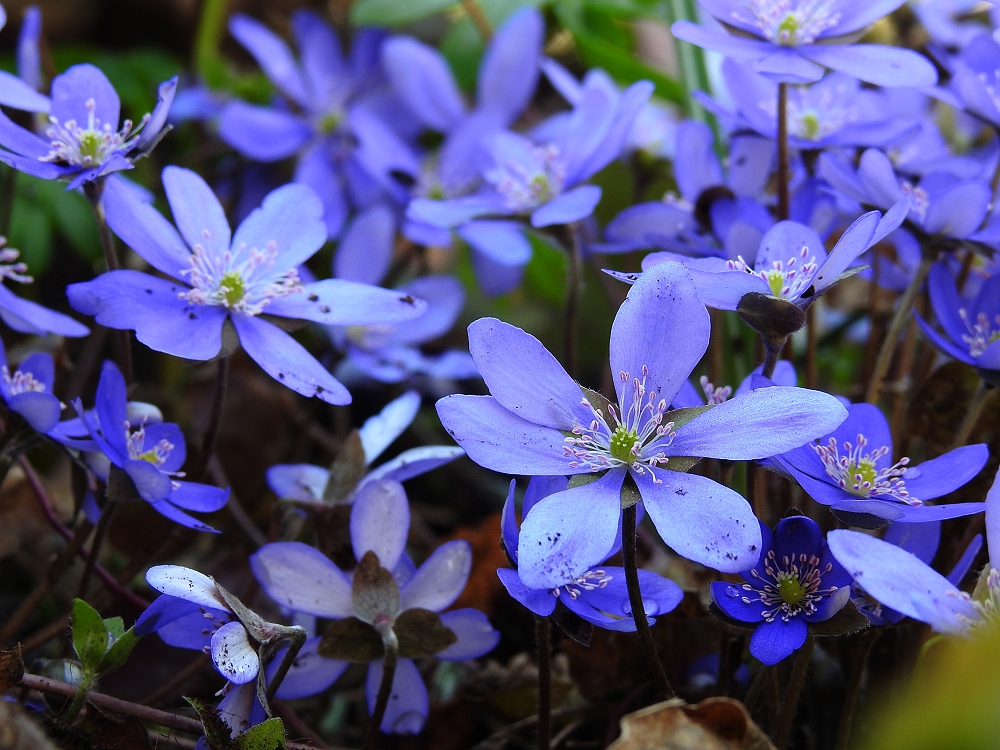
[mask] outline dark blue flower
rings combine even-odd
[[[829,619],[847,604],[850,598],[851,577],[830,553],[819,526],[806,516],[794,516],[780,520],[773,534],[761,523],[763,545],[760,560],[754,567],[742,574],[744,585],[716,581],[711,586],[712,601],[728,616],[745,623],[757,623],[750,641],[750,653],[767,665],[776,664],[802,646],[808,634],[808,624]]]
[[[223,507],[228,499],[229,491],[208,485],[180,480],[186,453],[184,438],[177,424],[165,423],[146,424],[144,420],[135,426],[128,418],[125,381],[114,363],[105,362],[97,390],[94,412],[85,412],[79,399],[74,405],[80,418],[85,424],[96,447],[118,468],[124,471],[134,484],[139,496],[165,517],[190,528],[205,531],[216,531],[184,511],[213,512]]]

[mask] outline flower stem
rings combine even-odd
[[[278,669],[267,688],[266,696],[269,701],[273,699],[307,637],[306,631],[301,626],[294,626],[289,628],[285,636],[290,642],[289,646]]]
[[[78,588],[77,597],[85,600],[89,586],[90,579],[92,575],[113,517],[119,504],[117,499],[109,498],[106,506],[103,510],[97,525],[94,538]]]
[[[197,462],[190,472],[191,481],[200,481],[204,475],[216,447],[224,407],[228,384],[230,356],[219,357],[214,387],[210,416],[203,439]]]
[[[973,397],[968,411],[961,424],[953,444],[953,449],[965,446],[984,412],[986,405],[997,389],[982,381]]]
[[[392,686],[398,658],[398,641],[394,632],[389,628],[382,635],[385,651],[383,662],[383,671],[378,693],[361,750],[374,750],[380,729],[392,690]]]
[[[777,125],[778,167],[777,181],[778,213],[777,217],[778,221],[787,220],[789,216],[789,163],[787,117],[787,84],[783,82],[778,84]]]
[[[537,750],[549,750],[551,735],[551,631],[548,617],[536,616],[536,640],[538,671],[538,685],[537,708],[538,719],[537,732]]]
[[[636,553],[637,506],[633,505],[623,510],[623,527],[622,532],[625,575],[632,613],[647,661],[652,672],[658,688],[665,700],[671,699],[675,695],[659,657],[645,613],[638,576]]]
[[[769,678],[769,674],[773,668],[766,666],[762,666],[755,676],[743,700],[748,712],[752,712],[763,692]]]
[[[91,671],[85,670],[81,681],[75,693],[71,702],[65,710],[62,718],[68,723],[72,723],[85,703],[87,696],[94,684],[95,676]]]
[[[477,0],[460,0],[460,4],[465,12],[470,18],[482,37],[484,41],[489,42],[493,35],[493,30],[489,20]]]
[[[817,332],[816,309],[814,304],[807,311],[807,342],[805,366],[805,387],[811,389],[815,389],[817,381],[817,357],[818,337]]]
[[[806,640],[796,656],[775,731],[772,737],[777,750],[783,750],[787,745],[791,732],[792,725],[798,704],[802,689],[804,685],[814,645],[814,639],[812,635],[807,635]]]
[[[872,628],[860,634],[858,640],[859,652],[853,660],[855,666],[847,687],[844,705],[841,714],[835,746],[835,750],[847,750],[849,743],[854,715],[867,664],[873,645],[881,634],[881,630],[877,628]]]
[[[582,251],[577,224],[573,224],[568,227],[570,235],[570,242],[566,281],[566,298],[563,323],[563,341],[564,367],[570,376],[576,378],[577,362],[578,316],[579,300],[582,289]]]
[[[111,271],[121,269],[112,233],[107,223],[105,211],[103,205],[104,180],[97,180],[85,183],[83,187],[84,193],[90,202],[98,228],[107,270]],[[133,381],[133,369],[131,345],[131,338],[128,330],[121,330],[117,332],[119,365],[127,385],[131,385]]]
[[[762,375],[767,378],[772,378],[777,364],[780,360],[781,353],[787,341],[787,336],[777,344],[770,343],[766,340],[764,341],[766,354],[762,369]]]
[[[900,334],[912,310],[918,294],[929,272],[933,261],[925,257],[921,261],[902,297],[892,319],[876,361],[865,399],[868,403],[875,404],[878,400],[882,388],[882,384],[888,370]]]

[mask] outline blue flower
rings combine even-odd
[[[352,205],[363,207],[387,200],[402,204],[408,198],[404,183],[416,180],[420,166],[411,148],[385,123],[384,112],[399,117],[400,103],[388,92],[378,62],[384,32],[364,28],[355,35],[349,60],[342,55],[337,33],[315,13],[299,10],[292,16],[292,27],[300,55],[297,61],[285,41],[258,21],[242,14],[233,15],[228,26],[232,34],[252,55],[283,97],[272,107],[263,107],[236,100],[226,103],[219,117],[219,133],[224,141],[247,157],[265,163],[298,155],[294,179],[313,188],[322,201],[322,214],[329,237],[338,237]]]
[[[472,609],[444,610],[455,601],[464,588],[471,568],[472,552],[467,542],[460,540],[444,543],[416,570],[404,551],[410,518],[405,492],[397,482],[371,482],[360,492],[352,507],[350,529],[355,557],[360,560],[367,552],[374,552],[381,567],[391,571],[399,591],[393,606],[379,612],[373,619],[387,618],[394,623],[405,611],[416,607],[440,613],[440,621],[457,636],[457,640],[434,656],[443,660],[462,661],[483,655],[494,648],[500,637],[482,613]],[[295,612],[336,620],[353,616],[371,624],[371,612],[354,609],[361,598],[352,598],[352,580],[317,549],[296,541],[265,544],[251,558],[251,566],[264,591],[279,604]],[[428,713],[428,692],[412,658],[399,658],[389,703],[381,728],[382,732],[419,733]],[[308,640],[275,697],[291,699],[311,695],[329,687],[347,667],[349,662],[318,656],[319,637]],[[366,689],[369,711],[374,707],[382,672],[381,658],[369,664]]]
[[[38,41],[41,31],[41,14],[37,7],[31,6],[25,10],[20,32],[17,50],[17,77],[6,71],[0,72],[0,104],[28,112],[47,113],[51,107],[49,98],[37,92],[41,91],[41,75],[38,51]],[[6,12],[0,7],[0,28],[6,25]]]
[[[50,106],[46,108],[49,124],[43,138],[15,124],[5,115],[0,114],[0,145],[8,151],[0,151],[0,161],[16,169],[44,179],[61,179],[69,182],[67,189],[74,189],[88,182],[95,181],[117,171],[131,169],[135,161],[147,155],[163,135],[167,116],[176,88],[177,78],[160,84],[158,101],[153,113],[144,115],[137,128],[130,120],[125,120],[119,129],[120,103],[118,95],[103,73],[93,65],[81,64],[73,66],[53,80]]]
[[[946,495],[967,483],[979,474],[989,457],[988,446],[981,444],[961,447],[917,466],[910,466],[908,457],[894,460],[892,439],[887,419],[875,405],[861,403],[848,406],[848,417],[837,429],[817,441],[776,457],[776,461],[818,502],[852,518],[857,514],[874,516],[880,519],[912,522],[941,520],[982,512],[984,503],[953,503],[932,506],[927,501]]]
[[[802,646],[808,634],[808,624],[829,619],[849,602],[851,577],[831,554],[818,525],[806,516],[791,516],[780,521],[773,533],[761,523],[763,553],[755,566],[742,574],[744,585],[716,581],[711,586],[712,601],[729,617],[747,623],[757,623],[750,641],[750,653],[766,665],[776,664]]]
[[[123,470],[133,482],[140,497],[162,515],[186,527],[204,531],[217,531],[189,515],[184,511],[213,512],[224,507],[230,491],[207,485],[179,480],[186,453],[185,441],[178,425],[169,423],[132,424],[128,417],[126,402],[126,386],[121,374],[113,363],[105,362],[97,390],[94,412],[85,412],[79,399],[74,405],[79,417],[87,427],[94,445],[119,469]]]
[[[603,629],[631,632],[636,630],[627,588],[624,567],[602,565],[588,570],[556,587],[538,589],[526,585],[516,569],[502,568],[497,571],[499,578],[511,596],[536,615],[544,617],[551,615],[555,609],[557,601],[584,620]],[[656,621],[650,616],[665,614],[673,610],[683,598],[683,592],[675,583],[650,571],[639,570],[638,575],[646,615],[650,625]],[[526,492],[522,511],[525,519],[536,504],[546,496],[566,490],[569,480],[565,477],[532,477]],[[502,543],[516,567],[519,535],[514,506],[515,481],[512,480],[502,515]],[[620,550],[620,539],[609,555],[615,555]]]
[[[12,373],[8,365],[5,348],[0,340],[0,395],[10,410],[20,415],[37,433],[48,433],[56,427],[62,408],[60,401],[52,392],[54,381],[54,363],[50,354],[39,352],[29,355]]]
[[[833,396],[798,388],[762,388],[712,407],[689,421],[675,425],[666,409],[708,347],[710,321],[687,273],[679,264],[665,263],[648,270],[634,286],[616,316],[611,332],[610,357],[618,404],[610,404],[594,393],[591,401],[538,340],[516,327],[487,317],[469,327],[470,352],[493,396],[452,395],[438,401],[438,413],[445,428],[477,463],[499,472],[532,475],[597,475],[594,481],[577,485],[539,501],[522,526],[518,551],[520,577],[531,588],[553,588],[573,579],[606,559],[615,542],[621,518],[621,491],[627,476],[637,486],[646,510],[664,541],[681,555],[723,571],[738,572],[753,564],[760,552],[759,526],[744,498],[707,478],[672,470],[671,457],[711,457],[738,460],[761,458],[799,445],[843,421],[846,411]]]
[[[748,63],[755,71],[780,82],[801,83],[816,81],[822,76],[824,68],[829,68],[881,86],[927,87],[937,82],[937,71],[927,59],[910,50],[871,44],[845,44],[841,42],[861,35],[866,27],[901,6],[905,0],[858,0],[849,3],[832,0],[699,0],[700,4],[721,23],[734,30],[731,34],[704,28],[688,21],[676,21],[671,28],[675,37]]]
[[[925,334],[936,346],[948,355],[976,367],[984,379],[995,384],[1000,383],[1000,273],[995,273],[984,281],[975,297],[971,300],[963,299],[959,294],[952,272],[946,264],[937,263],[932,266],[928,278],[928,290],[935,315],[942,328],[942,332],[937,331],[918,315],[917,320]]]
[[[152,349],[188,359],[205,360],[220,355],[224,325],[230,320],[245,351],[270,375],[296,392],[336,404],[350,403],[350,393],[293,338],[260,315],[265,311],[272,316],[308,320],[329,325],[361,325],[399,322],[423,314],[427,303],[400,293],[335,278],[308,284],[300,283],[297,268],[322,246],[326,238],[321,202],[308,186],[292,183],[269,194],[232,234],[220,203],[206,183],[195,172],[168,166],[163,173],[163,181],[179,232],[150,205],[137,199],[126,187],[109,181],[104,200],[110,227],[167,279],[131,270],[114,270],[92,281],[70,285],[67,292],[73,307],[111,328],[135,330],[137,338]]]

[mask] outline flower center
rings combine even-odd
[[[11,376],[7,367],[5,365],[0,371],[0,376],[3,380],[11,396],[27,392],[45,392],[46,388],[45,384],[35,379],[32,373],[18,370]]]
[[[759,582],[756,587],[748,583],[742,586],[744,592],[755,592],[766,608],[761,614],[766,621],[771,622],[779,616],[786,622],[800,614],[811,615],[815,613],[822,600],[837,591],[837,587],[822,588],[822,575],[832,570],[832,562],[820,569],[820,560],[817,556],[803,554],[784,556],[778,561],[774,550],[769,550],[764,561],[764,577],[755,569],[751,570],[751,576]],[[753,600],[744,594],[743,601],[748,604]]]
[[[550,144],[532,148],[533,163],[529,164],[524,161],[510,162],[499,165],[485,176],[503,197],[508,209],[515,211],[527,211],[550,201],[561,193],[566,175],[566,167],[555,145]]]
[[[145,445],[145,423],[141,424],[138,429],[133,432],[130,423],[125,421],[125,435],[129,459],[145,461],[157,467],[161,466],[168,458],[175,446],[166,439],[162,439],[154,446],[147,449]]]
[[[333,111],[321,115],[316,123],[316,127],[319,133],[323,135],[327,135],[337,130],[343,121],[345,114],[341,111]]]
[[[709,405],[716,405],[724,402],[732,395],[732,388],[729,386],[718,388],[711,383],[706,376],[701,376],[700,380],[700,384],[706,397],[706,403]]]
[[[655,391],[647,391],[645,383],[648,376],[648,367],[642,366],[642,379],[631,377],[629,373],[623,371],[618,374],[622,384],[632,381],[632,392],[623,389],[617,409],[609,403],[607,416],[585,398],[580,402],[590,409],[595,418],[588,427],[577,425],[565,439],[564,456],[571,459],[569,466],[574,469],[585,468],[593,472],[625,466],[640,474],[648,472],[656,484],[661,484],[654,471],[655,467],[665,465],[668,460],[662,449],[670,445],[676,434],[673,429],[675,423],[663,421],[667,406],[666,400],[658,399]]]
[[[589,570],[569,583],[551,590],[551,592],[554,596],[558,596],[564,592],[575,600],[584,592],[605,588],[609,582],[613,579],[613,576],[609,575],[603,570],[599,569],[595,570]]]
[[[896,501],[914,506],[922,505],[921,501],[909,495],[903,479],[909,459],[905,457],[889,468],[878,469],[878,461],[889,454],[889,447],[882,446],[870,452],[864,452],[869,440],[862,434],[858,434],[855,445],[846,440],[840,447],[835,438],[831,437],[826,445],[812,445],[822,462],[827,473],[840,488],[863,499],[871,498]],[[841,447],[845,453],[840,453]]]
[[[7,238],[0,236],[0,279],[7,278],[23,283],[31,283],[34,279],[27,274],[27,265],[22,262],[17,262],[19,255],[19,251],[15,249],[5,247]]]
[[[970,355],[974,357],[980,357],[989,345],[1000,340],[1000,314],[996,315],[993,321],[989,320],[985,312],[981,312],[977,315],[975,323],[971,325],[968,319],[968,313],[966,309],[962,308],[959,313],[969,331],[969,335],[962,335],[963,339],[969,347]]]
[[[924,221],[929,205],[929,197],[927,193],[923,188],[916,186],[904,181],[901,186],[904,193],[910,199],[910,209],[918,218],[921,223]]]
[[[808,246],[803,246],[800,250],[798,256],[794,256],[785,261],[776,260],[771,262],[771,267],[758,270],[750,267],[741,256],[734,260],[727,261],[727,265],[730,270],[743,271],[757,275],[767,282],[772,295],[779,298],[796,299],[808,288],[818,267],[815,256],[811,256]]]
[[[278,253],[276,242],[270,241],[263,250],[256,248],[247,249],[245,243],[235,250],[228,250],[220,254],[212,253],[199,243],[193,246],[190,258],[190,268],[181,270],[181,275],[187,276],[192,289],[178,293],[179,297],[195,304],[220,306],[249,315],[259,315],[272,299],[303,291],[296,268],[276,272],[274,268]]]
[[[125,120],[120,130],[116,132],[112,123],[102,123],[96,116],[96,101],[90,98],[85,105],[88,114],[86,126],[82,126],[72,119],[62,123],[54,116],[49,116],[50,128],[45,132],[50,141],[50,151],[41,161],[60,163],[84,167],[91,167],[103,164],[115,153],[128,150],[150,118],[149,114],[144,115],[138,128],[133,129],[132,120]]]
[[[757,28],[763,37],[776,44],[792,46],[812,43],[821,34],[836,25],[840,19],[840,14],[832,11],[833,0],[745,0],[744,5],[751,15],[747,16],[740,11],[732,12],[732,18],[737,21]]]

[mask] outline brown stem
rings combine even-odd
[[[778,173],[777,177],[778,209],[778,221],[787,220],[789,216],[789,162],[787,116],[787,83],[779,83],[778,88],[777,130],[778,152]]]
[[[868,660],[873,646],[881,633],[881,629],[872,628],[860,634],[858,641],[859,652],[853,660],[854,666],[846,691],[845,701],[841,714],[835,746],[835,750],[848,750],[849,743],[854,715]]]
[[[814,304],[807,311],[807,319],[806,323],[807,337],[807,343],[805,365],[805,382],[806,388],[815,389],[817,382],[817,347],[818,343],[816,313]]]
[[[767,378],[772,378],[777,364],[780,360],[781,352],[787,341],[787,337],[777,344],[772,344],[764,341],[765,351],[765,358],[762,369],[762,375]]]
[[[477,28],[484,41],[489,42],[493,35],[493,30],[489,20],[477,0],[460,0],[461,6]]]
[[[627,586],[632,613],[647,661],[660,692],[665,700],[671,699],[675,695],[659,657],[657,650],[645,612],[641,594],[636,557],[637,505],[632,505],[623,511],[623,525],[622,532],[624,567]]]
[[[217,364],[217,370],[214,385],[211,409],[208,422],[197,461],[189,473],[191,481],[201,481],[215,451],[224,408],[229,376],[229,356],[219,357]]]
[[[199,653],[189,664],[178,672],[172,678],[143,697],[139,702],[146,705],[151,705],[171,695],[210,663],[211,657],[204,653]]]
[[[104,179],[84,183],[83,188],[84,193],[90,202],[98,228],[107,270],[111,271],[120,269],[120,264],[115,246],[113,235],[107,223],[105,211],[103,205]],[[133,381],[133,365],[130,333],[126,330],[118,330],[117,335],[119,365],[127,386],[131,385]]]
[[[989,401],[996,389],[981,381],[968,410],[962,422],[954,440],[953,449],[965,446],[979,421]]]
[[[772,736],[777,750],[783,750],[787,745],[790,736],[793,721],[805,681],[814,645],[814,639],[811,635],[807,635],[806,640],[796,656],[786,692],[783,706],[779,716],[778,724]]]
[[[551,738],[551,631],[548,617],[536,616],[536,641],[538,668],[538,694],[537,699],[538,713],[537,746],[538,750],[549,750]]]
[[[376,700],[361,750],[375,750],[375,746],[391,693],[398,656],[398,641],[392,630],[388,629],[383,635],[383,643],[385,647],[385,655],[383,661],[383,672]]]
[[[47,595],[67,570],[93,528],[92,524],[84,518],[80,523],[68,545],[59,553],[49,566],[45,576],[8,620],[0,632],[0,645],[6,644],[17,635],[23,625],[37,610]]]
[[[57,517],[54,508],[38,475],[26,457],[20,456],[18,461],[49,523],[65,540],[70,541],[73,537],[73,532],[64,525]],[[148,601],[123,586],[116,580],[114,576],[99,564],[94,565],[94,574],[100,579],[107,589],[121,599],[140,609],[144,609],[149,605]],[[88,555],[81,546],[76,553],[81,560],[87,561]]]
[[[307,637],[306,632],[302,627],[295,626],[290,628],[287,636],[290,641],[289,646],[276,672],[267,687],[267,691],[266,696],[269,702],[272,700],[280,687]]]
[[[569,227],[570,243],[566,282],[566,298],[563,322],[563,339],[564,367],[570,376],[576,378],[577,372],[578,307],[581,294],[582,272],[582,250],[577,226],[574,224]]]
[[[912,279],[900,300],[878,355],[869,385],[865,400],[869,403],[876,404],[881,392],[883,381],[890,365],[897,341],[914,305],[917,296],[934,260],[927,258],[923,258]]]

